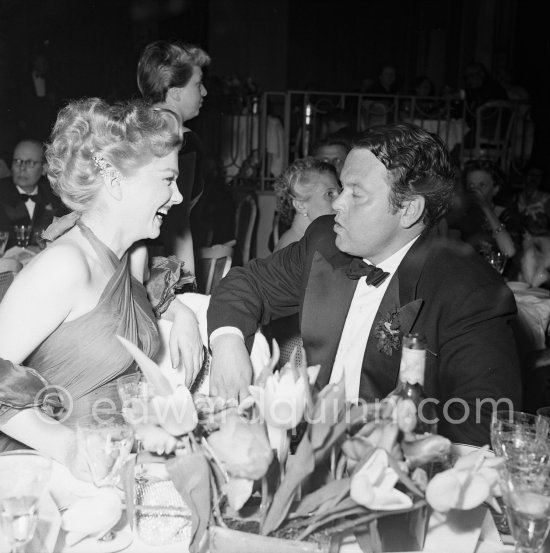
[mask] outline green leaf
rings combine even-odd
[[[315,458],[313,449],[307,435],[304,435],[298,446],[295,454],[291,457],[287,471],[281,484],[274,495],[272,503],[266,516],[261,528],[261,534],[266,535],[275,530],[280,526],[285,519],[290,508],[293,499],[300,485],[313,471],[315,467],[314,459]]]
[[[166,468],[177,490],[188,505],[191,511],[191,520],[192,524],[191,539],[188,552],[193,553],[198,552],[201,541],[209,525],[211,514],[211,504],[210,481],[209,464],[203,453],[198,452],[177,456],[166,462]]]
[[[304,497],[293,513],[294,514],[300,516],[305,516],[315,511],[319,508],[325,506],[327,502],[331,501],[347,491],[349,492],[350,484],[350,479],[346,478],[332,481]]]

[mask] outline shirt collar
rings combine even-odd
[[[400,249],[388,258],[376,265],[378,267],[387,272],[391,275],[396,271],[404,257],[412,246],[420,236],[420,234],[411,240]],[[370,261],[368,259],[364,259],[365,262],[370,264]]]
[[[35,186],[31,192],[29,194],[27,191],[16,185],[16,187],[19,193],[21,194],[36,195],[38,192],[38,187],[36,184]]]

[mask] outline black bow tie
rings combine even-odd
[[[361,258],[354,258],[346,270],[346,275],[351,279],[356,280],[366,275],[366,281],[368,285],[375,286],[379,286],[390,274],[375,266],[365,263]]]
[[[36,203],[37,199],[36,198],[37,195],[32,195],[21,193],[20,194],[21,199],[25,202],[29,200],[30,200]]]

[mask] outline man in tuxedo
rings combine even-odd
[[[41,143],[32,139],[26,139],[19,142],[14,150],[11,168],[12,172],[11,176],[0,179],[0,230],[10,231],[9,248],[15,244],[15,239],[12,227],[16,224],[31,224],[34,231],[40,231],[47,227],[52,221],[54,216],[58,216],[64,213],[60,199],[54,195],[45,176],[44,157],[44,151]],[[31,245],[36,243],[34,237],[31,237]]]
[[[455,442],[479,445],[490,443],[489,424],[495,401],[510,400],[499,407],[521,406],[521,379],[512,325],[516,316],[515,299],[499,274],[466,244],[453,242],[439,235],[436,224],[445,212],[455,183],[447,149],[439,138],[409,123],[372,128],[357,141],[346,159],[341,175],[343,191],[333,204],[336,216],[323,216],[311,224],[302,240],[264,259],[253,260],[247,267],[232,269],[213,293],[207,317],[212,351],[211,388],[213,395],[244,396],[253,374],[246,348],[259,324],[265,324],[271,319],[299,312],[302,337],[309,365],[321,364],[317,387],[343,379],[349,401],[382,399],[396,387],[399,369],[402,336],[412,331],[426,335],[428,349],[424,389],[438,409],[438,431]]]

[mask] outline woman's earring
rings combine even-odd
[[[303,211],[305,212],[302,212],[302,214],[304,217],[308,217],[308,215],[307,211]]]

